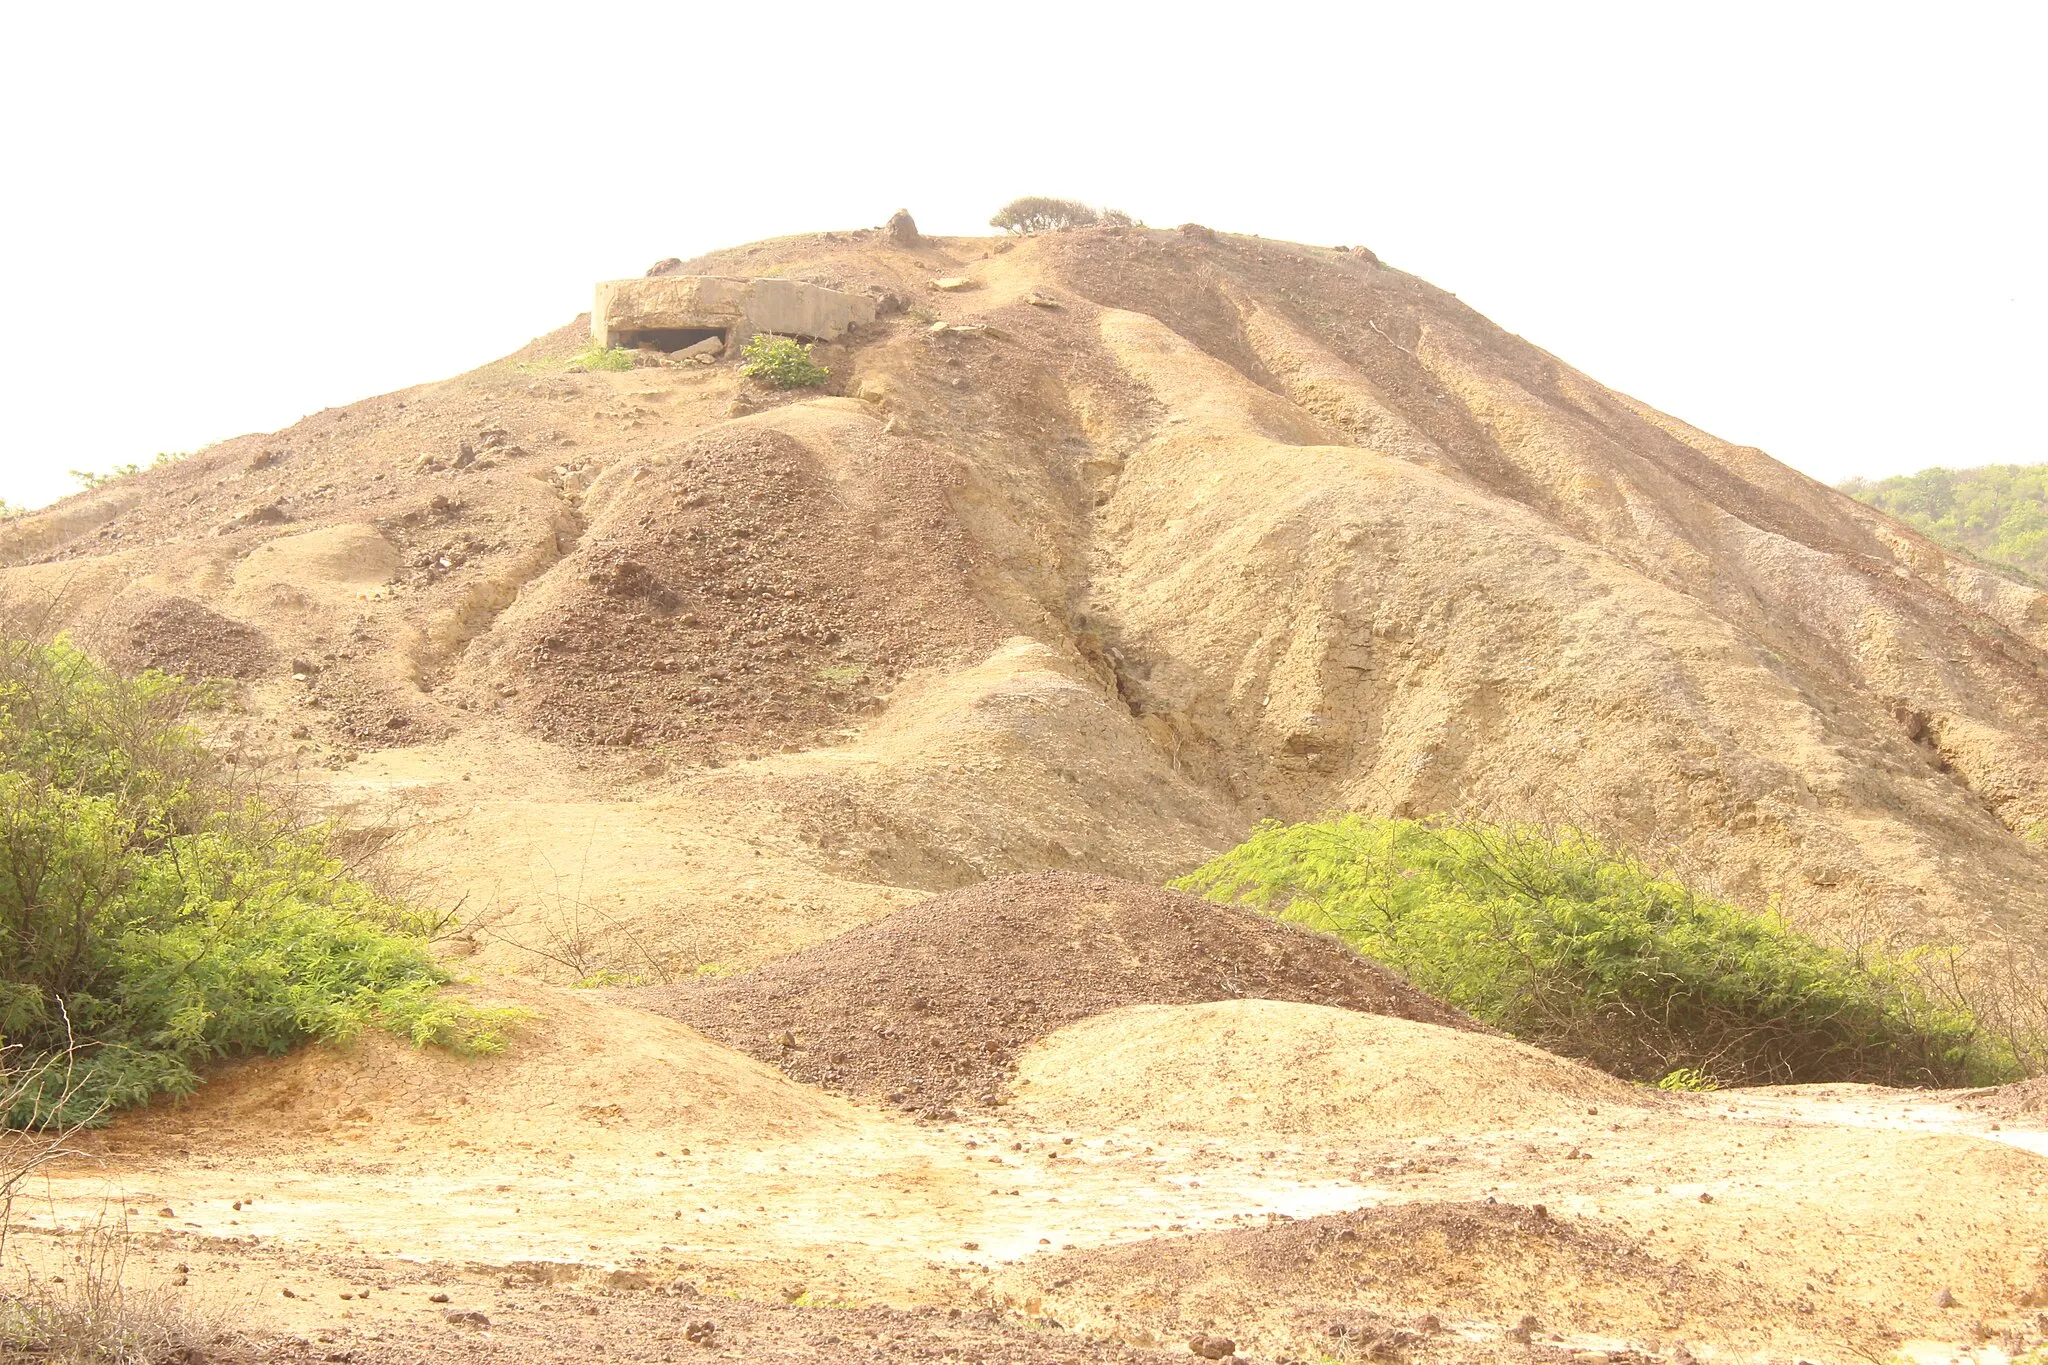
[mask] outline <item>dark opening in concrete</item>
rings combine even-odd
[[[728,341],[727,328],[665,328],[618,332],[617,345],[628,349],[651,348],[667,353],[672,353],[707,339],[717,338],[722,342]]]

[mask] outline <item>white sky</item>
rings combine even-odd
[[[71,489],[66,474],[199,445],[486,362],[586,309],[594,280],[640,273],[652,260],[785,233],[869,225],[907,205],[927,232],[969,233],[1013,195],[1044,192],[1112,203],[1158,226],[1184,222],[1324,244],[1363,243],[1614,387],[1829,481],[1929,466],[2048,460],[2030,408],[2047,372],[2043,4],[1398,4],[840,3],[341,5],[34,5],[10,11],[0,52],[0,413],[0,498],[33,505]]]

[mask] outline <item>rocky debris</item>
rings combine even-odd
[[[651,278],[680,273],[685,263],[679,258],[669,257],[656,262],[645,271],[645,276]]]
[[[523,1285],[521,1298],[528,1311],[503,1313],[484,1332],[452,1334],[442,1319],[382,1321],[371,1331],[337,1331],[347,1345],[324,1358],[360,1365],[415,1365],[423,1359],[473,1365],[521,1365],[534,1361],[605,1361],[620,1365],[669,1365],[678,1360],[744,1360],[753,1365],[898,1365],[906,1361],[974,1361],[990,1365],[1165,1365],[1190,1359],[1185,1353],[1142,1349],[1082,1336],[1044,1319],[1026,1323],[992,1310],[821,1307],[789,1302],[755,1303],[739,1298],[721,1299],[717,1319],[695,1318],[669,1294],[579,1290],[544,1284]],[[289,1359],[310,1359],[300,1347]],[[220,1359],[254,1359],[238,1352]]]
[[[91,633],[90,640],[123,667],[134,670],[153,669],[194,680],[209,678],[255,679],[276,672],[276,654],[268,636],[253,627],[220,614],[194,600],[180,596],[137,593],[119,600],[105,625]]]
[[[672,354],[672,358],[679,360],[694,359],[700,357],[714,357],[726,350],[723,338],[714,335],[680,349]]]
[[[983,607],[962,589],[976,550],[944,502],[948,472],[941,458],[917,450],[894,455],[875,503],[854,511],[806,445],[766,425],[720,426],[644,462],[645,473],[625,479],[578,547],[504,615],[493,634],[491,669],[484,682],[519,681],[517,716],[544,738],[568,743],[659,745],[669,766],[763,754],[845,727],[909,668],[985,655],[1000,637]],[[902,567],[882,573],[875,554],[876,519],[888,527]],[[741,411],[776,401],[749,397]],[[859,457],[880,463],[879,444]]]
[[[1123,1005],[1259,998],[1331,1005],[1467,1029],[1480,1026],[1331,938],[1189,895],[1105,877],[1047,873],[999,878],[935,898],[739,977],[626,992],[619,997],[681,1021],[806,1081],[938,1116],[958,1105],[999,1104],[1018,1051],[1061,1027]]]
[[[2003,1118],[2019,1119],[2048,1117],[2048,1077],[2037,1077],[1979,1093],[1963,1107]]]
[[[894,245],[901,247],[914,247],[920,243],[921,237],[913,218],[907,209],[899,208],[888,220],[882,231],[885,239]]]
[[[1196,1357],[1211,1361],[1221,1361],[1235,1356],[1236,1344],[1233,1339],[1217,1335],[1197,1335],[1189,1340],[1189,1349]]]
[[[230,520],[219,528],[216,534],[227,534],[250,527],[283,524],[291,519],[284,507],[278,502],[274,501],[244,508],[236,512]]]

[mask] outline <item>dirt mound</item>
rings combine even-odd
[[[1392,1136],[1530,1128],[1595,1106],[1638,1103],[1632,1087],[1604,1074],[1514,1041],[1400,1018],[1269,999],[1241,999],[1189,1005],[1135,1005],[1093,1017],[1059,1031],[1019,1057],[1012,1096],[1019,1108],[1052,1125],[1091,1130],[1133,1126],[1169,1132],[1239,1137],[1260,1133],[1282,1138]]]
[[[110,618],[89,634],[88,643],[102,649],[107,657],[126,670],[152,669],[193,679],[224,678],[246,681],[277,672],[285,665],[264,633],[185,597],[142,593],[132,594]]]
[[[1791,1306],[1739,1298],[1724,1276],[1659,1258],[1616,1227],[1490,1199],[1483,1202],[1426,1202],[1362,1210],[1261,1227],[1167,1238],[1037,1259],[1009,1277],[1002,1293],[1013,1307],[1086,1331],[1143,1343],[1179,1342],[1203,1333],[1228,1335],[1255,1358],[1283,1357],[1387,1359],[1409,1354],[1480,1360],[1535,1337],[1595,1337],[1696,1332],[1709,1323],[1746,1320],[1752,1313],[1791,1312]]]
[[[851,1107],[798,1085],[685,1029],[582,994],[505,981],[469,992],[484,1004],[522,1009],[528,1014],[503,1055],[466,1059],[369,1030],[347,1046],[308,1046],[287,1056],[225,1063],[189,1101],[161,1103],[123,1118],[107,1131],[110,1144],[125,1149],[204,1144],[215,1150],[293,1149],[343,1138],[384,1147],[428,1139],[481,1149],[566,1144],[582,1149],[662,1144],[710,1134],[739,1139],[826,1137],[856,1130],[860,1121]]]
[[[713,431],[617,471],[585,498],[590,525],[578,544],[536,589],[508,610],[463,677],[480,705],[496,691],[516,697],[510,711],[545,739],[616,746],[661,745],[674,756],[721,759],[800,747],[868,712],[908,670],[980,658],[1003,633],[963,586],[979,575],[975,552],[945,510],[940,471],[920,452],[890,452],[878,434],[882,421],[861,403],[827,398],[781,408]]]
[[[733,363],[585,372],[588,324],[570,324],[473,373],[319,413],[279,433],[238,438],[0,525],[0,611],[59,602],[37,619],[77,630],[136,591],[181,596],[242,624],[320,673],[248,698],[249,737],[343,771],[368,750],[472,744],[453,770],[476,783],[421,819],[459,820],[471,792],[534,794],[527,763],[490,761],[514,734],[561,770],[682,784],[738,759],[795,758],[728,785],[686,822],[752,821],[804,871],[841,883],[818,922],[841,925],[885,885],[932,890],[1008,870],[1145,871],[1105,841],[1078,838],[1106,799],[1125,812],[1115,845],[1205,851],[1262,818],[1468,809],[1589,826],[1750,905],[1778,902],[1796,925],[2038,954],[2048,913],[2040,853],[2023,835],[2048,815],[2048,596],[1960,561],[1857,502],[1611,391],[1372,255],[1237,236],[1126,229],[894,244],[882,232],[812,234],[735,248],[680,265],[682,272],[800,280],[916,302],[817,352],[832,372],[823,395],[762,390]],[[1102,705],[990,704],[972,751],[934,713],[904,718],[888,765],[850,766],[829,755],[901,700],[980,667],[1008,640],[1030,640]],[[635,932],[665,964],[754,959],[723,944],[707,960],[690,898],[636,891]],[[1104,795],[1064,753],[1108,747],[1151,791]],[[1011,784],[1010,754],[1061,753],[1047,783]]]
[[[1475,1031],[1479,1025],[1329,938],[1188,895],[1106,878],[1050,873],[1002,878],[930,900],[734,979],[637,991],[629,998],[781,1068],[796,1079],[935,1113],[957,1103],[995,1103],[1023,1047],[1081,1019],[1123,1006],[1266,998],[1322,1004]]]
[[[2002,1118],[2048,1120],[2048,1077],[2041,1077],[2001,1087],[1968,1103],[1970,1108]]]

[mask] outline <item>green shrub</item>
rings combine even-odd
[[[763,333],[753,336],[742,350],[741,374],[760,379],[776,388],[812,387],[823,383],[830,371],[816,364],[811,357],[811,346],[799,343],[793,339]]]
[[[620,372],[632,369],[634,365],[633,353],[627,347],[609,348],[593,345],[570,359],[566,367],[588,370]]]
[[[0,1094],[12,1079],[32,1078],[0,1122],[16,1126],[88,1121],[159,1092],[187,1093],[198,1084],[198,1067],[214,1057],[285,1050],[306,1039],[344,1039],[368,1024],[469,1051],[497,1050],[506,1017],[441,997],[444,981],[410,913],[349,876],[327,849],[326,830],[295,827],[237,785],[186,722],[204,691],[154,672],[128,679],[106,670],[63,641],[48,646],[0,637]]]
[[[1245,843],[1174,884],[1334,932],[1363,954],[1404,972],[1419,987],[1527,1041],[1648,1084],[1690,1070],[1689,1085],[1839,1081],[1949,1085],[2007,1080],[2018,1070],[2010,1053],[1984,1036],[1967,1010],[1935,1004],[1916,981],[1912,959],[1826,948],[1769,918],[1703,896],[1580,833],[1451,821],[1378,820],[1351,816],[1309,825],[1262,824]]]
[[[1853,478],[1838,486],[1842,491],[1910,525],[1950,549],[1999,569],[2014,570],[2036,582],[2048,577],[2048,465],[1996,465],[1954,470],[1940,466],[1874,481]]]

